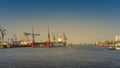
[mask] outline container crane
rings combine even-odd
[[[31,34],[26,32],[24,33],[26,40],[26,42],[29,43],[30,39],[29,40],[29,35],[31,35]]]
[[[35,34],[34,32],[34,28],[32,26],[32,33],[28,33],[26,32],[24,33],[26,37],[27,41],[29,41],[29,39],[28,35],[32,35],[32,48],[34,48],[35,38],[35,36],[40,36],[40,34]]]
[[[4,26],[0,25],[0,30],[2,38],[1,36],[2,40],[1,41],[1,47],[4,41],[4,37],[6,36],[6,29],[2,27]]]

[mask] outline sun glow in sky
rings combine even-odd
[[[114,40],[114,34],[118,33],[119,35],[120,31],[120,8],[120,0],[0,0],[0,24],[5,26],[7,30],[7,34],[6,38],[12,38],[15,33],[19,40],[24,38],[23,32],[31,32],[32,26],[34,27],[35,31],[35,33],[39,33],[41,36],[38,38],[41,40],[46,40],[47,38],[47,28],[48,24],[50,28],[50,33],[54,32],[56,34],[54,35],[61,34],[63,33],[61,32],[65,32],[68,38],[68,42],[81,43],[88,42],[93,43],[99,40]]]

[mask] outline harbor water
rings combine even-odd
[[[36,48],[26,47],[16,48],[12,48],[0,49],[0,68],[120,68],[120,51],[116,50],[107,50],[107,47],[104,47],[92,45],[85,45],[87,46],[79,45],[75,45],[73,46],[60,47],[46,48]]]

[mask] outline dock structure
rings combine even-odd
[[[30,33],[28,32],[24,32],[24,37],[25,35],[26,40],[18,40],[16,35],[14,34],[12,39],[8,39],[10,40],[8,41],[9,43],[8,44],[10,45],[8,46],[15,47],[33,47],[31,48],[38,47],[44,47],[48,48],[53,47],[59,47],[67,45],[66,44],[67,36],[66,38],[65,32],[62,33],[64,34],[59,37],[56,37],[54,34],[55,33],[51,33],[53,34],[53,39],[52,41],[51,38],[49,26],[48,27],[47,32],[48,30],[47,35],[47,40],[46,41],[38,42],[35,41],[35,36],[39,36],[41,35],[34,32],[34,27],[32,27],[32,31]],[[4,28],[0,26],[0,30],[1,34],[2,38],[1,36],[0,47],[3,47],[4,37],[6,35],[5,32],[7,30],[3,29]],[[31,38],[33,39],[31,41],[29,38],[29,36],[32,36]],[[9,41],[11,40],[11,42]]]

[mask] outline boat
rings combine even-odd
[[[115,50],[117,49],[113,46],[109,46],[108,49],[109,50]]]
[[[54,47],[59,46],[63,46],[63,47],[67,44],[62,40],[64,39],[60,36],[59,35],[57,42],[52,42],[51,46]]]
[[[119,43],[115,45],[115,49],[118,50],[120,50],[120,43]]]

